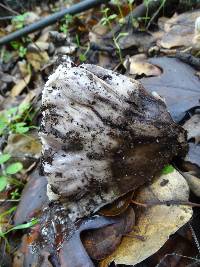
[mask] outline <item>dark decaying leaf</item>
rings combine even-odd
[[[24,267],[32,266],[39,267],[46,262],[46,264],[55,264],[56,267],[61,265],[57,265],[59,260],[62,267],[74,267],[83,266],[94,267],[94,265],[87,253],[91,255],[100,257],[101,258],[105,256],[108,252],[112,252],[120,242],[122,235],[128,233],[133,227],[135,220],[133,209],[131,207],[121,215],[111,219],[111,218],[100,216],[96,216],[80,221],[76,223],[73,230],[69,232],[67,238],[63,242],[58,244],[58,239],[62,241],[63,236],[58,237],[58,232],[51,236],[52,232],[49,232],[49,239],[53,238],[53,242],[42,247],[38,226],[33,229],[29,235],[24,236],[21,246],[17,253],[19,256],[22,252],[24,258],[23,263]],[[84,233],[83,237],[83,242],[86,246],[87,252],[86,251],[81,241],[80,236],[82,232]],[[98,242],[94,240],[96,235],[99,237]],[[94,242],[94,246],[88,246]],[[38,253],[32,253],[33,249]],[[105,236],[104,241],[100,239]],[[90,230],[88,229],[99,229],[97,230]],[[101,232],[94,233],[99,230]],[[51,208],[56,208],[52,206]]]
[[[159,95],[165,99],[168,108],[174,120],[178,122],[183,118],[187,110],[189,110],[195,106],[199,106],[200,92],[199,80],[197,76],[195,76],[195,70],[186,64],[174,58],[161,57],[159,58],[153,58],[149,60],[149,62],[158,66],[164,71],[160,76],[156,77],[144,78],[140,80],[148,92],[156,91]]]
[[[135,223],[135,217],[133,209],[130,207],[122,214],[121,219],[118,223],[102,228],[96,230],[88,231],[82,234],[82,239],[84,246],[86,249],[90,257],[93,259],[99,260],[104,258],[113,252],[119,244],[123,235],[128,233],[132,230]]]
[[[20,202],[17,208],[14,219],[14,224],[16,225],[21,224],[25,222],[30,221],[31,216],[32,217],[39,212],[43,205],[47,202],[48,198],[47,199],[46,191],[47,181],[45,177],[38,174],[38,171],[34,171],[36,172],[32,173],[30,179],[26,185],[22,193]]]
[[[128,193],[119,198],[113,202],[101,208],[98,212],[98,214],[105,216],[115,216],[120,214],[125,211],[130,204],[133,197],[134,192],[132,191]]]

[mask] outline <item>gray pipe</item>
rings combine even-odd
[[[8,43],[16,39],[36,31],[41,29],[56,22],[62,18],[67,14],[75,15],[76,14],[85,11],[98,5],[110,1],[108,0],[86,0],[78,3],[68,8],[66,8],[55,13],[40,20],[21,29],[5,36],[1,38],[0,39],[0,45],[3,45]]]

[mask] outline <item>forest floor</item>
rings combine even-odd
[[[163,171],[160,182],[172,179],[172,184],[168,187],[170,198],[158,199],[165,202],[147,208],[147,216],[140,220],[143,226],[139,225],[128,241],[121,241],[123,235],[119,229],[111,229],[97,235],[108,234],[109,238],[101,241],[107,243],[104,248],[94,242],[94,236],[89,235],[83,238],[88,253],[93,259],[96,266],[105,267],[112,262],[140,267],[169,266],[177,267],[186,266],[200,266],[200,214],[199,210],[200,202],[200,4],[196,1],[172,1],[168,0],[156,1],[147,0],[141,1],[118,1],[114,0],[74,15],[67,14],[53,24],[0,45],[0,184],[0,267],[43,266],[56,266],[48,253],[42,256],[42,262],[28,254],[28,247],[35,239],[42,207],[47,201],[46,191],[47,181],[39,172],[42,145],[38,133],[41,120],[41,107],[42,91],[48,78],[60,64],[70,57],[77,66],[84,63],[94,64],[140,81],[148,92],[164,100],[172,119],[187,131],[188,153],[184,158],[171,162]],[[33,1],[29,6],[13,5],[3,2],[0,6],[0,44],[4,37],[63,9],[68,8],[78,1],[44,1],[39,5]],[[137,199],[132,199],[129,194],[123,201],[138,207]],[[185,218],[181,217],[183,203],[185,208],[190,208]],[[105,252],[111,247],[110,238],[113,247],[111,256],[107,256]],[[188,187],[188,193],[181,189],[183,185]],[[160,192],[158,187],[154,193]],[[89,247],[90,242],[94,247]]]

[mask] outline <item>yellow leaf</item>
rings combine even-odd
[[[157,205],[144,209],[144,207],[138,219],[137,224],[131,234],[135,236],[138,235],[143,237],[145,241],[132,237],[124,237],[120,245],[113,254],[109,256],[100,263],[100,267],[105,267],[109,266],[109,263],[113,261],[118,264],[134,265],[144,260],[159,250],[164,244],[168,240],[169,236],[178,230],[182,226],[189,221],[192,215],[192,208],[188,206],[178,205],[173,205],[169,206],[163,205]],[[155,180],[152,185],[143,187],[140,191],[136,199],[137,202],[144,203],[150,201],[161,201],[174,200],[187,201],[189,196],[189,189],[187,183],[181,174],[176,171],[165,175],[163,175]]]

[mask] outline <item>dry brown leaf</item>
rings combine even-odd
[[[31,78],[31,74],[28,74],[25,78],[18,81],[16,85],[15,84],[11,91],[10,95],[13,97],[14,97],[18,96],[29,83]]]
[[[46,51],[44,51],[37,53],[31,52],[27,52],[26,56],[27,60],[33,67],[35,71],[37,71],[41,69],[43,65],[47,63],[49,61],[49,57]]]
[[[189,221],[192,215],[192,208],[188,206],[178,205],[175,206],[157,205],[145,209],[140,214],[135,228],[130,234],[144,237],[144,241],[133,237],[124,237],[120,245],[115,252],[100,263],[100,267],[105,267],[109,266],[109,263],[113,261],[117,264],[135,265],[147,258],[159,250],[168,239],[170,235],[177,231],[182,226]],[[181,174],[176,171],[174,171],[166,175],[163,175],[155,180],[152,185],[143,187],[140,191],[136,200],[137,201],[142,203],[150,201],[158,201],[176,200],[187,201],[189,196],[189,189],[187,183]]]
[[[194,33],[195,27],[195,20],[200,16],[200,12],[199,10],[195,10],[191,12],[186,12],[178,16],[174,16],[166,22],[164,27],[165,31],[165,33],[160,43],[162,47],[170,49],[170,48],[183,46],[185,47],[192,46],[193,44]]]
[[[37,135],[35,134],[25,134],[27,135],[19,134],[11,134],[8,139],[8,143],[4,150],[5,153],[8,153],[12,155],[12,157],[18,158],[21,160],[26,156],[27,158],[31,158],[38,159],[40,155],[41,151],[41,144]]]
[[[103,36],[107,33],[109,29],[108,27],[103,25],[99,23],[97,24],[94,26],[93,25],[92,31],[89,32],[89,39],[91,43],[95,43],[98,44],[102,42],[102,40]]]
[[[147,76],[158,76],[162,74],[161,69],[156,66],[148,62],[147,61],[147,57],[143,54],[140,54],[133,56],[128,59],[128,62],[125,63],[125,65],[129,66],[129,74],[134,75],[141,75],[143,74]]]
[[[30,70],[29,65],[28,67],[27,61],[23,59],[24,60],[18,61],[18,65],[20,72],[21,76],[24,77],[29,74]]]

